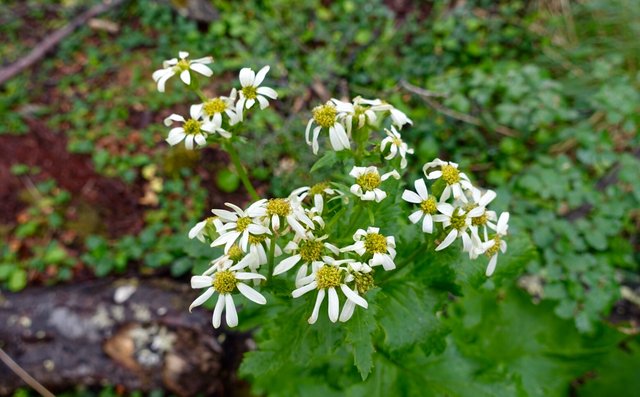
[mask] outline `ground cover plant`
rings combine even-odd
[[[192,278],[205,297],[184,293],[184,311],[197,298],[192,316],[207,315],[211,336],[251,334],[251,348],[231,377],[241,377],[256,395],[614,395],[633,389],[638,367],[638,243],[640,188],[638,181],[638,52],[634,50],[640,9],[631,1],[539,2],[276,1],[214,2],[209,20],[195,19],[190,11],[153,1],[130,2],[71,34],[47,59],[2,85],[0,136],[1,214],[0,281],[6,297],[23,296],[39,286],[80,284],[98,277],[170,279],[187,286]],[[9,63],[77,13],[79,4],[50,2],[10,2],[2,6],[3,58]],[[462,207],[470,223],[449,247],[435,251],[454,230],[441,216],[464,216],[438,204],[447,184],[437,165],[422,168],[435,159],[453,162],[479,190],[450,188],[449,204]],[[203,133],[182,135],[178,116],[168,128],[163,121],[173,113],[199,124]],[[491,228],[483,229],[468,202],[489,202]],[[238,271],[259,278],[216,284],[210,273]],[[191,73],[168,75],[185,60],[211,56],[198,62],[213,73],[194,65]],[[254,233],[232,234],[248,207]],[[263,98],[247,109],[253,86],[269,87]],[[316,246],[334,264],[313,265]],[[505,254],[491,255],[497,246],[494,233],[509,245]],[[3,347],[20,363],[20,354],[2,336]],[[499,227],[500,214],[509,212],[509,229]],[[116,385],[101,391],[105,395],[126,393]],[[228,286],[234,303],[216,296]],[[438,214],[430,214],[429,195],[434,195]],[[200,117],[207,106],[220,111]],[[177,58],[163,69],[162,59]],[[240,249],[247,258],[232,257]]]

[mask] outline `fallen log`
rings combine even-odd
[[[130,391],[164,389],[181,396],[206,395],[234,395],[240,389],[246,389],[246,384],[236,379],[236,371],[242,355],[251,343],[248,335],[216,331],[211,327],[211,312],[198,310],[190,314],[186,308],[197,294],[184,284],[164,279],[106,279],[58,286],[29,288],[19,293],[0,292],[0,347],[25,371],[52,392],[70,389],[77,385],[97,387],[109,384]],[[25,387],[24,381],[4,364],[0,363],[0,395],[7,395],[20,387]]]

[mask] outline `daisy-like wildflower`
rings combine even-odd
[[[399,174],[396,170],[380,175],[376,166],[362,167],[354,166],[349,176],[356,178],[356,183],[351,186],[350,191],[364,201],[372,201],[381,202],[388,194],[379,188],[382,182],[386,180],[390,177],[397,179],[401,178]]]
[[[259,274],[251,272],[239,272],[243,268],[239,265],[229,266],[231,262],[226,262],[214,271],[211,276],[206,275],[194,276],[191,279],[191,287],[195,289],[207,288],[205,292],[196,299],[189,307],[189,311],[196,307],[201,305],[215,293],[219,294],[218,299],[213,312],[212,323],[214,328],[220,328],[223,311],[226,311],[226,322],[229,327],[235,327],[238,323],[238,318],[232,294],[236,289],[249,300],[262,305],[266,304],[266,300],[262,294],[243,282],[246,280],[254,280],[265,279],[265,277]]]
[[[442,224],[445,229],[450,229],[444,240],[434,250],[439,251],[449,246],[456,238],[461,237],[463,244],[463,250],[466,252],[471,252],[473,248],[473,243],[469,232],[469,228],[471,224],[471,219],[463,208],[455,207],[448,203],[437,203],[437,209],[441,213],[433,216],[433,220],[437,222],[442,222]]]
[[[255,265],[247,265],[252,271],[256,271],[258,267],[262,266],[268,262],[267,250],[271,243],[271,240],[267,234],[255,235],[249,234],[248,240],[249,248],[249,254],[255,256],[256,260]],[[282,250],[277,243],[274,248],[274,257],[278,257],[282,254]]]
[[[239,91],[239,99],[236,105],[235,111],[238,117],[239,121],[243,121],[243,109],[250,109],[258,100],[261,110],[269,106],[269,102],[267,98],[277,99],[277,92],[272,88],[264,86],[260,86],[269,70],[270,70],[270,66],[264,66],[257,74],[250,68],[242,68],[239,75],[240,82],[242,87]]]
[[[342,265],[352,260],[335,260],[331,257],[325,256],[321,262],[314,262],[312,265],[312,273],[299,281],[300,287],[293,291],[292,296],[297,298],[312,290],[317,289],[317,295],[315,304],[311,315],[308,320],[308,324],[314,324],[317,320],[319,313],[320,307],[326,295],[328,295],[328,316],[330,321],[335,323],[338,320],[340,311],[340,301],[336,288],[340,288],[347,299],[364,308],[368,307],[367,301],[350,288],[345,282],[346,270]]]
[[[279,198],[269,199],[265,204],[266,215],[265,213],[266,225],[271,227],[274,232],[278,232],[285,221],[293,229],[297,235],[304,236],[307,230],[304,225],[311,230],[315,228],[313,223],[306,214],[299,200],[294,196],[287,199],[283,198]]]
[[[383,104],[382,100],[368,100],[358,96],[353,99],[353,103],[346,102],[335,99],[330,100],[335,104],[339,119],[344,122],[348,134],[351,135],[352,127],[354,120],[357,123],[356,128],[363,128],[366,124],[373,125],[377,120],[376,112],[383,112],[389,109],[390,105]]]
[[[394,262],[396,254],[395,245],[395,240],[393,236],[385,236],[379,233],[380,228],[374,227],[368,227],[366,231],[362,229],[358,229],[353,236],[355,243],[349,246],[342,248],[341,251],[345,252],[354,251],[360,256],[370,255],[371,259],[367,262],[370,267],[382,265],[385,271],[393,270],[396,266]]]
[[[409,220],[414,224],[418,223],[422,218],[422,231],[425,233],[433,233],[433,216],[438,212],[437,205],[438,204],[435,196],[429,194],[424,180],[421,178],[415,181],[414,184],[416,192],[409,190],[405,190],[402,195],[402,199],[410,203],[416,204],[420,204],[420,209],[414,212],[409,216]]]
[[[387,137],[382,140],[380,147],[381,152],[385,151],[386,147],[390,145],[389,151],[390,150],[389,154],[385,158],[386,160],[390,160],[394,158],[399,154],[401,158],[400,168],[402,169],[406,168],[407,164],[406,154],[413,154],[415,150],[408,148],[407,144],[403,141],[401,136],[394,126],[391,126],[390,129],[384,129]]]
[[[389,111],[390,111],[390,115],[392,120],[392,123],[400,129],[406,124],[408,124],[413,125],[413,124],[412,120],[407,117],[405,113],[399,110],[394,107],[391,107]]]
[[[266,227],[258,222],[257,219],[266,215],[265,201],[264,199],[251,204],[245,211],[230,202],[224,204],[234,210],[234,212],[217,209],[211,211],[218,216],[224,224],[218,231],[220,235],[217,239],[212,242],[211,247],[225,245],[224,251],[228,252],[231,246],[239,239],[239,246],[246,253],[250,235],[254,235],[271,234],[271,231]]]
[[[507,244],[503,238],[507,235],[508,229],[509,212],[505,212],[500,215],[495,228],[495,234],[492,239],[483,243],[484,254],[490,258],[486,271],[486,276],[491,276],[495,270],[497,262],[497,257],[499,252],[505,253],[507,249]]]
[[[179,74],[181,80],[187,85],[191,85],[191,76],[190,71],[196,72],[209,78],[213,73],[211,69],[206,65],[213,62],[213,58],[210,56],[193,60],[188,60],[189,52],[179,51],[179,59],[175,58],[170,59],[163,62],[163,69],[158,70],[153,73],[152,78],[157,84],[158,92],[165,92],[165,85],[167,80],[176,74]]]
[[[188,150],[192,150],[194,146],[194,140],[197,145],[202,146],[206,145],[206,138],[209,134],[218,133],[226,137],[230,136],[227,132],[211,122],[202,120],[202,105],[192,105],[190,108],[190,117],[187,121],[183,116],[176,114],[172,114],[164,120],[164,124],[168,127],[175,122],[181,122],[182,126],[171,129],[166,140],[172,147],[184,140],[185,146]]]
[[[307,186],[301,187],[296,189],[291,192],[290,197],[293,196],[297,197],[299,201],[303,201],[307,196],[312,197],[314,207],[318,210],[319,214],[322,214],[324,207],[324,196],[332,196],[336,194],[340,194],[340,192],[330,187],[329,182],[321,182],[312,186]]]
[[[308,235],[303,238],[297,238],[289,242],[284,248],[284,252],[290,256],[279,263],[275,268],[273,274],[275,276],[287,272],[300,262],[305,266],[318,262],[322,262],[322,259],[327,250],[335,255],[339,255],[339,249],[333,245],[324,241],[329,236],[325,235],[320,237],[316,237],[312,235]],[[306,274],[306,267],[303,272]]]
[[[426,177],[431,180],[440,178],[447,184],[440,198],[441,203],[447,200],[453,195],[454,199],[458,199],[466,203],[468,201],[466,196],[463,192],[463,189],[472,191],[473,187],[466,174],[459,171],[457,163],[443,161],[437,158],[434,160],[423,165],[423,171]],[[428,172],[428,170],[439,167],[439,169]]]
[[[374,287],[373,271],[370,266],[365,263],[359,262],[351,262],[347,264],[347,270],[348,274],[345,278],[346,283],[347,282],[353,281],[354,292],[360,296],[362,296],[368,291]],[[340,314],[339,319],[342,323],[348,321],[352,316],[355,310],[356,304],[353,300],[347,299]]]
[[[202,104],[203,117],[214,123],[215,125],[220,126],[222,125],[222,113],[226,114],[229,118],[229,124],[234,125],[240,121],[235,110],[235,103],[237,95],[237,91],[233,89],[229,97],[221,96],[213,98]]]
[[[189,239],[193,239],[196,238],[200,241],[204,243],[205,241],[205,234],[210,236],[213,231],[217,231],[223,224],[217,217],[210,217],[198,223],[191,228],[188,234]],[[208,230],[213,226],[214,230]]]
[[[307,124],[305,132],[305,138],[308,145],[312,146],[312,152],[316,155],[319,149],[318,138],[319,134],[322,129],[328,130],[330,142],[333,150],[338,151],[350,148],[350,141],[344,127],[341,123],[338,117],[338,112],[333,102],[329,101],[323,105],[316,106],[312,111],[312,117]],[[311,127],[315,122],[316,126],[313,130],[313,136],[310,138]]]
[[[487,228],[489,224],[497,220],[497,216],[495,212],[486,208],[489,203],[495,199],[496,194],[493,190],[488,190],[483,193],[480,189],[474,188],[471,192],[473,202],[468,205],[470,207],[468,215],[471,219],[471,227],[477,234],[482,226],[484,234],[484,239],[487,240]]]

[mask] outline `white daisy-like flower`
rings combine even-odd
[[[471,228],[477,233],[479,232],[478,228],[483,228],[484,240],[488,240],[487,233],[488,232],[487,228],[490,223],[495,228],[495,221],[497,220],[497,216],[495,212],[487,209],[488,204],[495,199],[496,193],[491,190],[487,190],[483,193],[480,189],[474,188],[471,192],[471,197],[472,201],[468,206],[470,207],[468,215],[471,219]]]
[[[405,190],[402,195],[402,199],[410,203],[416,204],[420,204],[420,209],[414,212],[409,216],[409,220],[414,224],[418,223],[422,218],[422,231],[425,233],[433,233],[433,216],[438,212],[437,207],[437,201],[434,195],[429,195],[424,179],[420,178],[415,181],[414,184],[416,192],[409,190]]]
[[[507,249],[507,243],[502,239],[507,235],[508,229],[509,212],[502,212],[498,220],[495,230],[495,236],[490,240],[483,243],[484,254],[491,258],[490,259],[486,271],[486,276],[491,276],[495,270],[497,262],[497,257],[499,252],[505,253]]]
[[[358,95],[352,103],[341,101],[337,99],[330,99],[335,105],[338,114],[338,119],[344,122],[348,134],[350,137],[352,129],[353,122],[356,121],[356,128],[360,129],[367,125],[374,125],[377,120],[376,112],[383,112],[390,109],[390,105],[384,104],[380,99],[370,100],[364,99]]]
[[[235,110],[238,117],[239,121],[243,121],[243,112],[245,108],[250,109],[258,100],[261,110],[269,106],[269,102],[267,98],[277,99],[277,92],[272,88],[264,86],[260,86],[269,70],[270,70],[270,66],[264,66],[257,74],[250,68],[242,68],[239,75],[240,82],[242,87],[239,91],[239,98]]]
[[[322,262],[327,250],[335,255],[339,255],[339,249],[333,245],[325,241],[328,236],[326,235],[318,237],[309,234],[302,238],[298,237],[288,243],[284,248],[284,252],[290,256],[280,262],[275,268],[273,272],[274,276],[287,272],[300,262],[305,268],[302,273],[306,274],[306,266],[315,262]]]
[[[269,229],[256,220],[266,215],[265,199],[252,203],[245,211],[230,202],[224,204],[234,210],[234,212],[218,209],[212,210],[213,213],[218,216],[224,224],[218,231],[220,235],[217,239],[212,242],[211,247],[225,245],[224,251],[228,252],[232,245],[239,239],[239,246],[246,253],[250,234],[254,235],[271,234]]]
[[[248,242],[249,244],[249,254],[254,255],[256,259],[255,263],[249,264],[248,266],[252,271],[256,271],[259,267],[267,263],[268,261],[267,251],[271,244],[271,240],[267,234],[255,235],[249,234]],[[274,257],[278,257],[282,254],[282,250],[280,246],[276,242],[274,249]]]
[[[207,288],[205,292],[201,295],[189,306],[189,312],[195,307],[200,306],[216,292],[220,295],[219,296],[213,312],[212,323],[214,328],[220,328],[223,311],[226,311],[226,322],[229,327],[235,327],[238,323],[238,318],[232,294],[236,289],[249,300],[262,305],[266,304],[266,300],[264,296],[242,281],[265,279],[265,277],[259,274],[251,272],[239,272],[243,268],[238,264],[230,267],[228,262],[215,270],[211,276],[206,275],[194,276],[191,279],[191,287],[195,289]]]
[[[190,71],[196,72],[209,78],[213,73],[209,67],[205,66],[213,62],[213,58],[210,56],[193,60],[188,60],[189,52],[179,51],[179,59],[175,58],[170,59],[163,62],[163,69],[158,70],[153,73],[152,78],[157,84],[158,92],[165,92],[165,85],[167,80],[176,74],[179,74],[181,80],[187,85],[191,84],[191,76]]]
[[[330,100],[323,105],[316,106],[312,111],[312,118],[308,121],[305,132],[306,143],[311,146],[314,154],[317,154],[319,148],[318,137],[322,129],[328,130],[330,142],[333,150],[338,151],[346,149],[350,149],[350,143],[348,135],[340,121],[336,107]],[[316,126],[313,130],[313,137],[310,136],[311,128],[315,122]]]
[[[379,188],[382,182],[391,177],[399,180],[400,176],[396,170],[380,175],[376,166],[362,167],[354,166],[349,175],[356,178],[356,183],[350,187],[350,191],[364,201],[372,201],[381,202],[387,195],[384,191]]]
[[[355,243],[340,250],[343,252],[355,251],[361,257],[366,255],[371,257],[367,264],[371,267],[382,265],[385,271],[393,270],[396,266],[394,262],[396,254],[395,245],[395,240],[393,236],[385,236],[379,233],[380,228],[374,227],[368,227],[366,231],[362,229],[358,229],[353,236]]]
[[[464,252],[471,252],[473,248],[473,245],[471,237],[469,233],[469,228],[471,224],[471,219],[463,208],[454,206],[448,203],[437,203],[437,209],[442,214],[433,215],[433,220],[436,222],[442,222],[445,231],[448,227],[450,229],[444,240],[434,250],[439,251],[449,246],[455,239],[459,237],[462,239]]]
[[[364,308],[368,307],[367,301],[350,288],[346,283],[344,275],[347,270],[340,265],[350,262],[352,260],[335,260],[331,257],[325,256],[322,262],[314,262],[312,265],[312,273],[309,275],[300,279],[299,283],[301,286],[292,292],[292,297],[297,298],[312,290],[317,289],[317,295],[315,304],[311,315],[308,320],[308,324],[314,324],[317,320],[319,313],[320,307],[326,295],[328,295],[328,312],[329,320],[334,323],[338,320],[340,311],[340,303],[337,288],[341,290],[347,299]]]
[[[328,182],[322,182],[311,186],[307,186],[301,187],[296,189],[291,192],[290,197],[293,196],[297,197],[299,201],[304,201],[307,196],[312,197],[312,201],[315,208],[318,210],[319,214],[322,214],[324,207],[324,196],[333,196],[337,194],[341,194],[341,192],[336,189],[331,188]]]
[[[221,114],[226,114],[229,119],[229,125],[234,125],[240,121],[235,110],[235,103],[237,95],[236,89],[234,87],[229,97],[221,96],[211,99],[202,104],[203,117],[214,123],[216,126],[222,126],[223,119]]]
[[[202,105],[192,105],[190,108],[190,119],[186,120],[183,116],[176,114],[172,114],[164,120],[164,124],[168,127],[175,122],[181,122],[182,126],[171,129],[166,140],[172,147],[184,140],[186,149],[191,150],[194,148],[194,140],[197,145],[202,146],[206,145],[206,137],[210,134],[218,133],[223,136],[230,137],[229,133],[213,123],[208,121],[201,120],[202,114]]]
[[[412,120],[407,117],[406,114],[394,107],[391,107],[390,111],[390,115],[392,120],[392,123],[400,129],[406,124],[408,124],[413,125],[413,124]]]
[[[345,282],[353,281],[354,292],[360,296],[362,296],[374,286],[374,281],[371,268],[368,264],[360,262],[351,262],[347,264],[347,270],[348,274],[345,278]],[[347,299],[340,314],[339,320],[342,322],[348,321],[352,316],[355,310],[356,304],[353,300]]]
[[[265,217],[265,225],[271,228],[275,232],[279,232],[281,228],[285,223],[293,229],[297,235],[304,236],[308,229],[314,229],[315,225],[307,216],[299,200],[294,196],[287,198],[277,198],[266,200],[265,208],[266,212]]]
[[[200,222],[199,222],[191,228],[188,234],[189,239],[193,239],[196,238],[200,241],[204,243],[205,241],[205,234],[207,231],[207,227],[213,226],[216,230],[223,225],[221,221],[216,217],[210,217]]]
[[[447,184],[439,200],[441,202],[447,201],[452,194],[454,198],[460,200],[466,203],[468,201],[466,196],[463,192],[463,190],[472,190],[473,188],[469,179],[465,173],[459,171],[457,163],[443,161],[437,158],[434,160],[423,165],[423,171],[426,177],[431,180],[440,178]],[[427,172],[427,171],[433,168],[439,168],[440,169]]]
[[[382,140],[380,147],[381,152],[384,152],[387,146],[390,145],[390,150],[389,154],[384,158],[389,161],[399,154],[401,158],[400,168],[402,169],[406,168],[407,164],[406,154],[413,154],[415,150],[408,148],[407,144],[403,141],[401,136],[394,126],[391,126],[390,129],[384,129],[387,137]]]

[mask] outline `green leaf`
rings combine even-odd
[[[335,164],[337,160],[337,156],[335,152],[333,150],[329,150],[319,159],[315,162],[310,171],[312,173],[318,170],[326,167],[330,167],[334,164]]]
[[[11,274],[7,282],[7,286],[11,291],[16,292],[22,290],[26,286],[27,280],[27,274],[25,270],[21,269],[15,269]]]
[[[372,337],[377,327],[375,316],[377,307],[371,303],[367,309],[356,307],[353,317],[345,323],[344,327],[346,332],[346,342],[350,344],[354,359],[354,363],[358,369],[363,380],[367,378],[373,366],[373,355],[375,350]],[[375,291],[368,292],[367,300],[373,300],[373,294]]]

